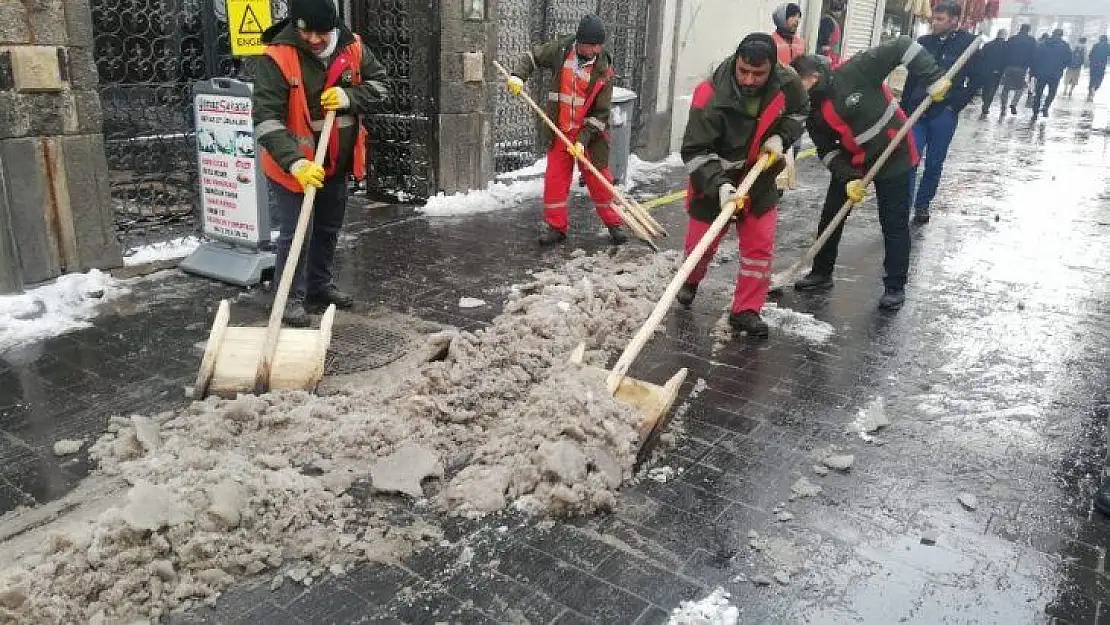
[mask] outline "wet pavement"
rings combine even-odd
[[[914,229],[914,253],[906,308],[894,315],[879,312],[882,243],[875,211],[864,208],[847,222],[833,291],[819,295],[784,294],[777,305],[813,315],[836,328],[827,343],[773,330],[770,341],[715,344],[711,329],[726,309],[737,266],[733,238],[721,246],[732,258],[712,269],[692,311],[674,310],[631,374],[658,383],[682,366],[691,370],[673,423],[678,443],[654,461],[676,471],[665,483],[649,479],[625,488],[614,515],[541,524],[509,513],[480,521],[446,520],[445,544],[392,565],[366,565],[343,577],[270,592],[269,577],[234,587],[212,608],[173,617],[172,622],[312,623],[401,622],[661,623],[680,601],[704,597],[717,585],[730,591],[744,623],[1110,623],[1109,522],[1090,509],[1091,497],[1107,469],[1110,231],[1110,108],[1105,99],[1094,108],[1063,100],[1048,122],[965,118],[952,149],[931,224]],[[0,510],[54,500],[72,489],[89,470],[85,456],[59,461],[51,451],[55,439],[97,437],[112,414],[157,412],[183,405],[218,299],[237,296],[232,323],[245,324],[264,320],[266,297],[171,272],[148,279],[93,327],[6,353],[0,361]],[[341,285],[356,294],[362,314],[389,309],[468,329],[479,328],[498,312],[505,287],[568,258],[575,246],[594,252],[607,247],[595,217],[579,194],[570,245],[557,251],[537,249],[539,199],[515,210],[431,221],[404,207],[353,209],[341,250]],[[788,194],[782,208],[776,268],[791,264],[812,239],[827,177],[812,159],[801,164],[802,189]],[[881,398],[891,424],[869,440],[847,430],[861,409]],[[818,476],[813,467],[832,451],[856,457],[850,472]],[[680,204],[656,209],[677,247],[683,227]],[[678,171],[638,192],[656,196],[681,186]],[[803,477],[822,488],[819,494],[791,499],[792,487]],[[491,307],[459,310],[459,297],[482,297]],[[978,501],[971,511],[956,500],[968,493]],[[789,574],[763,588],[750,580]],[[398,519],[415,514],[398,501]]]

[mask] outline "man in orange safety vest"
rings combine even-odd
[[[267,47],[258,64],[252,99],[252,118],[265,176],[280,226],[277,248],[275,284],[288,256],[306,187],[318,188],[305,247],[297,265],[283,320],[288,326],[303,327],[311,323],[305,304],[351,308],[354,298],[338,289],[333,280],[335,249],[346,211],[348,175],[361,179],[365,176],[368,137],[360,117],[375,109],[387,97],[385,69],[355,35],[342,25],[333,0],[290,0],[289,17],[267,29],[262,38]],[[327,111],[336,111],[337,115],[323,167],[312,162]]]

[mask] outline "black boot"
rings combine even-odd
[[[929,209],[916,209],[913,219],[913,223],[921,225],[929,223],[931,218],[930,214]]]
[[[1043,117],[1048,118],[1049,116],[1049,110],[1048,108],[1044,108],[1041,113]]]
[[[1110,479],[1105,479],[1096,494],[1094,500],[1094,508],[1105,516],[1110,516]]]
[[[736,331],[744,332],[750,337],[762,339],[769,337],[769,328],[757,312],[750,310],[730,313],[728,321],[731,327]]]
[[[676,301],[686,309],[689,310],[696,296],[698,285],[690,283],[684,283],[676,295]]]
[[[627,234],[618,226],[610,226],[608,228],[610,243],[613,245],[622,245],[628,242],[629,238]]]
[[[825,289],[833,288],[833,280],[830,275],[823,274],[812,271],[805,276],[795,282],[794,288],[799,291],[803,291]]]
[[[903,306],[905,299],[904,289],[896,287],[886,287],[884,293],[880,299],[879,304],[879,308],[885,310],[894,311],[899,310]]]
[[[298,299],[289,299],[286,303],[283,315],[283,324],[290,327],[301,328],[308,327],[311,321],[302,300]]]
[[[354,301],[353,297],[337,288],[334,284],[328,284],[320,290],[310,293],[306,299],[308,303],[326,308],[328,305],[333,304],[339,309],[349,309],[353,307]]]
[[[540,235],[538,241],[540,245],[545,246],[555,245],[564,242],[567,238],[565,233],[549,227],[547,231]]]
[[[1018,112],[1016,104],[1012,104],[1010,107],[1010,111],[1012,115],[1018,115]]]

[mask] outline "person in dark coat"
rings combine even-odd
[[[807,128],[820,158],[830,171],[831,178],[817,232],[823,232],[849,198],[857,204],[863,200],[867,189],[862,180],[887,150],[908,119],[884,81],[898,65],[905,65],[910,74],[928,86],[927,92],[933,102],[943,102],[951,85],[943,70],[922,46],[904,35],[858,53],[835,70],[825,64],[824,57],[810,55],[796,59],[792,65],[809,92],[811,107]],[[899,310],[904,303],[911,242],[909,227],[910,200],[908,172],[918,163],[918,153],[913,141],[903,141],[889,156],[873,179],[878,202],[879,219],[884,239],[884,291],[878,306],[885,310]],[[833,233],[814,259],[811,271],[795,283],[795,289],[801,291],[830,288],[843,226],[843,222]]]
[[[1070,62],[1072,57],[1071,48],[1063,38],[1064,34],[1063,29],[1055,29],[1052,37],[1039,46],[1033,67],[1033,73],[1036,83],[1035,93],[1033,103],[1033,121],[1037,119],[1038,115],[1048,116],[1050,107],[1054,100],[1065,70]],[[1046,87],[1048,92],[1045,99]]]
[[[1002,80],[1003,74],[1007,66],[1008,58],[1008,50],[1007,31],[1003,29],[998,32],[996,38],[984,46],[980,54],[978,69],[980,73],[979,81],[982,85],[982,102],[981,117],[985,118],[988,114]]]
[[[1020,28],[1018,33],[1007,41],[1006,52],[1006,67],[1003,73],[1001,103],[1001,117],[1006,115],[1008,105],[1010,114],[1017,115],[1017,105],[1028,86],[1026,78],[1034,60],[1037,46],[1037,42],[1030,33],[1031,29],[1031,24],[1023,24]],[[1012,100],[1009,96],[1013,93]]]
[[[1093,46],[1089,56],[1089,64],[1090,68],[1089,81],[1089,90],[1088,101],[1093,101],[1095,95],[1101,86],[1105,75],[1107,64],[1110,59],[1110,44],[1106,35],[1102,35],[1097,43]]]

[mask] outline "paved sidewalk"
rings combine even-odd
[[[682,600],[702,598],[722,585],[746,623],[1105,623],[1110,622],[1109,522],[1090,511],[1090,499],[1107,466],[1110,258],[1109,108],[1064,101],[1048,123],[963,119],[930,225],[916,228],[907,306],[897,314],[879,313],[882,244],[874,209],[865,206],[848,220],[833,291],[815,297],[787,292],[777,304],[831,324],[833,335],[825,342],[777,327],[765,344],[738,340],[716,347],[712,330],[727,307],[737,266],[733,237],[721,247],[731,259],[714,268],[692,311],[675,309],[631,374],[659,382],[682,366],[691,369],[675,421],[679,443],[656,462],[677,472],[664,484],[650,479],[626,488],[613,515],[545,524],[508,514],[476,522],[445,520],[447,543],[394,565],[366,565],[345,577],[270,592],[269,577],[237,586],[210,609],[174,616],[172,622],[269,623],[661,623]],[[55,439],[97,437],[112,413],[154,413],[184,404],[182,388],[192,383],[215,304],[237,290],[175,273],[151,279],[92,327],[5,354],[0,364],[0,507],[51,502],[73,488],[88,471],[87,459],[59,460],[50,451]],[[499,312],[502,288],[527,279],[530,270],[564,261],[573,249],[605,250],[596,217],[579,198],[569,246],[558,250],[537,249],[539,198],[512,210],[450,219],[424,219],[405,207],[354,212],[341,250],[341,284],[357,295],[361,315],[390,309],[469,329],[477,329]],[[812,239],[827,177],[812,159],[799,172],[805,188],[789,194],[782,208],[777,268],[791,264]],[[891,424],[868,440],[846,430],[860,412],[881,397]],[[267,298],[247,293],[234,305],[233,324],[262,321]],[[832,452],[855,455],[851,471],[818,476],[812,467]],[[677,203],[656,210],[671,231],[668,248],[680,245],[684,217]],[[657,196],[681,185],[680,170],[641,191]],[[790,498],[800,477],[822,488],[815,496]],[[489,300],[488,308],[460,311],[456,302],[463,296]],[[762,588],[751,580],[788,571],[789,578]],[[403,502],[396,503],[398,520],[415,515]],[[977,500],[971,511],[956,500],[967,493]]]

